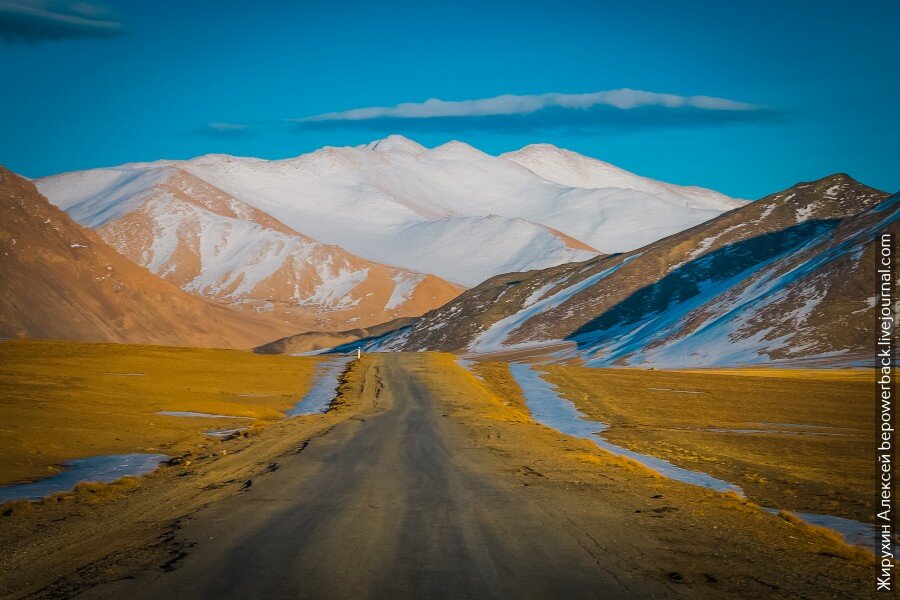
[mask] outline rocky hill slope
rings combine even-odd
[[[633,365],[679,367],[758,363],[776,361],[817,361],[836,364],[858,364],[872,355],[875,322],[873,309],[878,299],[876,272],[882,232],[898,232],[899,197],[866,187],[843,173],[801,184],[634,251],[527,273],[506,274],[488,280],[407,327],[369,345],[384,349],[421,350],[428,349],[486,353],[545,348],[559,358],[579,356],[592,365]]]
[[[79,225],[39,194],[33,183],[0,167],[0,287],[0,336],[46,338],[176,345],[247,348],[277,336],[288,328],[285,324],[258,316],[242,313],[204,301],[159,278],[116,252],[94,232]]]

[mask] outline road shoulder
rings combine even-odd
[[[54,504],[38,504],[25,514],[0,518],[0,597],[67,596],[89,587],[127,577],[136,570],[147,569],[164,571],[173,568],[189,549],[182,546],[178,533],[184,519],[210,505],[244,492],[260,479],[277,469],[279,458],[303,452],[312,441],[327,435],[336,425],[372,409],[377,381],[370,356],[354,362],[345,376],[333,408],[324,414],[297,417],[280,421],[257,431],[249,437],[221,441],[198,453],[178,457],[149,476],[141,478],[139,487],[109,502],[89,505],[72,496]]]

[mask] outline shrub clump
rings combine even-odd
[[[0,514],[4,517],[14,517],[25,516],[31,513],[33,509],[33,503],[28,500],[15,500],[13,501],[8,501],[0,505]]]

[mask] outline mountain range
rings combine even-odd
[[[466,288],[502,273],[543,268],[636,248],[745,204],[713,191],[652,181],[600,161],[548,145],[534,145],[496,158],[458,141],[428,149],[405,137],[393,136],[360,147],[326,148],[283,161],[210,155],[184,161],[160,161],[61,174],[35,181],[41,193],[128,258],[187,291],[211,301],[278,319],[298,331],[364,328],[398,318],[418,316],[451,300]]]
[[[68,173],[31,181],[1,170],[0,272],[6,285],[0,298],[0,335],[255,348],[259,352],[294,353],[363,347],[369,350],[440,350],[487,355],[539,355],[547,359],[580,359],[591,365],[686,367],[771,363],[830,365],[864,364],[873,344],[872,310],[878,301],[873,283],[882,232],[898,232],[898,196],[870,188],[842,173],[804,183],[749,203],[713,191],[653,181],[604,162],[541,143],[494,157],[458,141],[428,149],[404,137],[392,136],[363,146],[323,149],[283,161],[212,155],[181,161],[166,160]]]
[[[579,357],[592,366],[652,366],[669,368],[785,362],[826,365],[868,364],[874,350],[874,308],[878,300],[877,271],[883,232],[899,233],[900,198],[863,185],[842,173],[816,181],[802,183],[636,250],[535,271],[500,275],[472,288],[453,301],[392,332],[363,343],[367,348],[387,350],[441,350],[487,354],[540,354],[558,359]]]

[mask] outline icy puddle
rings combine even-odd
[[[312,385],[308,393],[290,409],[285,412],[286,419],[298,415],[317,414],[325,412],[335,396],[339,384],[338,379],[348,363],[352,361],[354,356],[330,356],[317,365]],[[253,420],[253,417],[186,411],[157,411],[157,415],[191,418],[228,419],[240,419]],[[246,429],[246,427],[206,431],[205,434],[212,437],[223,438]],[[244,394],[243,397],[269,397],[273,394]]]
[[[227,415],[187,411],[157,411],[156,415],[190,418],[216,418],[239,419],[243,419],[252,420],[254,417]]]
[[[705,473],[684,469],[657,457],[641,454],[613,444],[604,439],[600,434],[609,427],[605,423],[589,420],[573,403],[557,394],[556,386],[546,381],[527,363],[510,363],[509,367],[512,375],[524,393],[527,405],[535,420],[569,435],[589,439],[602,448],[614,454],[631,458],[671,479],[722,492],[732,491],[744,495],[740,487]],[[811,524],[829,528],[841,534],[848,543],[867,547],[878,553],[880,548],[877,528],[872,525],[836,516],[796,512],[796,516]],[[778,509],[762,507],[768,512],[778,514]],[[467,368],[472,364],[468,362],[462,365]]]
[[[75,459],[64,463],[66,470],[50,477],[35,482],[0,486],[0,503],[12,500],[36,500],[58,492],[70,491],[80,482],[94,482],[109,483],[126,476],[139,476],[154,471],[160,463],[170,458],[164,454],[122,454],[97,456]]]
[[[249,428],[246,427],[239,427],[239,428],[211,430],[204,432],[205,435],[211,437],[219,439],[226,439]]]
[[[614,454],[630,458],[658,472],[671,479],[723,492],[731,491],[742,493],[741,487],[713,477],[705,473],[684,469],[660,458],[635,452],[608,442],[599,434],[609,427],[605,423],[589,420],[568,400],[558,395],[555,386],[545,381],[530,365],[522,363],[510,363],[509,368],[514,378],[523,391],[527,405],[535,420],[569,435],[589,439],[602,448]]]
[[[65,470],[53,476],[33,482],[0,486],[0,503],[12,500],[36,500],[58,492],[71,491],[78,483],[85,482],[109,483],[126,476],[141,476],[153,471],[162,463],[171,457],[160,454],[121,454],[96,456],[71,460],[64,464]],[[317,367],[313,384],[309,392],[293,408],[286,412],[287,417],[325,412],[335,396],[340,375],[348,363],[354,359],[350,356],[335,356],[324,360]],[[185,411],[157,411],[157,415],[188,418],[255,420],[252,417]],[[248,427],[223,428],[204,432],[207,436],[224,439],[242,431]],[[113,375],[144,375],[139,373],[109,373]]]
[[[482,377],[471,368],[476,362],[475,360],[458,357],[456,360],[458,364],[466,370],[476,378],[483,381]]]
[[[289,417],[301,415],[316,414],[325,412],[334,398],[339,384],[338,379],[348,363],[355,358],[351,356],[333,356],[325,359],[317,365],[313,385],[307,394],[291,409],[285,413]]]

